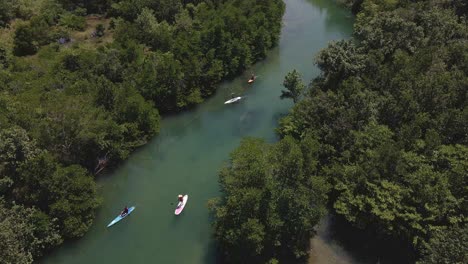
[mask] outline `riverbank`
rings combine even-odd
[[[316,56],[317,65],[321,70],[320,76],[312,81],[312,90],[290,110],[290,114],[281,120],[278,130],[282,138],[293,138],[308,146],[312,136],[321,150],[315,164],[319,169],[315,174],[326,178],[331,187],[329,194],[330,211],[340,217],[351,229],[339,231],[333,228],[338,233],[354,233],[350,242],[374,262],[389,263],[459,263],[467,259],[467,237],[459,234],[467,234],[465,197],[467,191],[460,187],[466,180],[468,147],[465,121],[467,105],[465,87],[468,80],[468,55],[466,18],[467,6],[457,1],[442,3],[436,1],[387,3],[368,1],[347,1],[361,6],[354,28],[353,39],[331,43]]]
[[[313,63],[314,55],[330,41],[350,37],[353,22],[348,12],[327,1],[287,0],[283,27],[279,45],[268,53],[267,59],[256,64],[252,69],[259,77],[253,85],[247,86],[248,73],[232,81],[223,83],[216,94],[194,109],[174,116],[163,118],[160,135],[145,146],[138,150],[111,175],[101,178],[99,184],[104,202],[90,231],[79,241],[66,244],[42,262],[47,263],[124,263],[128,262],[143,263],[149,260],[160,263],[216,263],[214,245],[212,238],[211,222],[206,204],[209,199],[218,195],[217,172],[243,137],[250,136],[261,137],[270,142],[277,140],[274,130],[280,117],[288,112],[292,103],[279,99],[283,76],[294,67],[303,73],[304,80],[309,80],[318,73]],[[136,210],[125,221],[108,229],[104,228],[123,204],[136,205]],[[176,201],[178,193],[188,193],[191,200],[180,217],[173,217],[174,206],[170,204]],[[238,104],[225,106],[224,102],[233,92],[247,96]]]
[[[144,145],[159,133],[161,114],[176,113],[190,109],[212,95],[221,81],[238,76],[255,62],[265,59],[266,52],[278,44],[284,5],[281,0],[254,2],[248,0],[207,1],[135,1],[129,5],[127,0],[105,1],[83,1],[39,0],[30,5],[29,1],[18,0],[0,4],[0,28],[10,28],[6,30],[0,29],[0,155],[0,210],[6,214],[0,220],[0,225],[4,226],[0,241],[0,259],[7,262],[31,263],[51,251],[63,242],[76,240],[85,235],[91,226],[101,201],[95,180],[106,169],[118,166],[136,149]],[[106,19],[100,19],[91,14],[98,14]],[[17,228],[10,227],[18,222]]]

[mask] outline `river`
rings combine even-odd
[[[218,177],[217,173],[223,164],[228,161],[229,153],[236,148],[243,137],[261,137],[272,142],[276,140],[274,130],[280,117],[285,114],[292,105],[291,100],[279,100],[284,74],[293,69],[299,70],[307,82],[319,73],[313,62],[314,55],[330,41],[350,37],[353,21],[350,13],[338,7],[331,0],[286,0],[286,12],[283,19],[283,27],[279,46],[268,53],[268,58],[252,67],[244,76],[222,84],[217,94],[195,109],[163,119],[161,134],[148,144],[137,151],[112,174],[100,177],[99,182],[103,203],[89,232],[81,240],[66,243],[40,262],[49,264],[64,263],[70,264],[107,263],[182,263],[186,264],[205,263],[215,263],[214,250],[207,201],[219,194]],[[346,256],[343,263],[351,263],[343,249],[320,239],[312,243],[319,243],[313,254],[318,263],[329,263],[327,255]],[[125,205],[136,206],[136,210],[127,218],[110,228],[105,227]],[[174,204],[179,193],[189,193],[189,201],[181,216],[174,216]],[[223,105],[232,93],[245,96],[245,100],[233,105]],[[251,71],[260,77],[250,87],[245,83]]]

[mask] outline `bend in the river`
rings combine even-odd
[[[288,71],[296,69],[302,73],[306,82],[319,73],[313,62],[314,55],[330,41],[350,37],[353,21],[349,12],[339,8],[329,0],[285,0],[287,6],[279,46],[270,52],[268,58],[251,69],[260,77],[251,87],[246,84],[249,72],[233,81],[223,84],[216,95],[194,110],[163,119],[161,135],[135,153],[116,171],[100,180],[101,191],[104,202],[89,233],[77,242],[68,243],[41,262],[74,264],[97,263],[215,263],[209,215],[206,204],[209,199],[218,195],[218,171],[242,138],[248,136],[261,137],[273,142],[276,138],[274,131],[279,117],[286,113],[291,106],[291,102],[279,98],[283,78]],[[136,206],[135,212],[109,229],[105,227],[125,205]],[[178,193],[189,193],[190,200],[181,216],[173,216]],[[246,96],[239,104],[223,105],[231,93]],[[328,248],[332,252],[337,248]]]

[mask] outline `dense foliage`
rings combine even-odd
[[[434,232],[429,242],[428,246],[424,249],[425,254],[422,260],[417,263],[424,264],[437,264],[442,263],[446,264],[457,263],[468,263],[468,228],[465,224],[465,228],[461,228],[456,226],[451,228],[447,230],[438,230]]]
[[[280,97],[282,99],[291,98],[295,104],[296,103],[300,100],[302,94],[305,87],[305,86],[302,80],[298,71],[296,70],[292,70],[294,71],[288,73],[285,77],[284,82],[283,80],[283,85],[286,89],[287,90],[282,90],[282,93]]]
[[[2,263],[28,263],[32,262],[34,256],[40,256],[42,252],[61,242],[61,238],[53,221],[45,214],[34,208],[27,208],[18,205],[14,205],[6,208],[4,200],[0,199],[0,210],[2,210],[2,214],[0,214],[0,248],[2,251]]]
[[[282,119],[278,131],[283,137],[292,136],[299,140],[314,134],[321,146],[318,152],[318,174],[325,176],[332,187],[329,198],[334,211],[358,228],[373,232],[378,237],[395,239],[413,247],[418,256],[424,255],[423,263],[464,263],[467,259],[466,241],[458,243],[466,239],[468,183],[468,103],[468,26],[466,18],[466,5],[459,1],[391,1],[366,0],[348,2],[359,5],[353,40],[333,42],[317,55],[316,62],[322,72],[320,76],[313,80],[303,100],[296,104],[289,115]]]
[[[317,156],[319,152],[319,143],[312,137],[308,137],[303,140],[301,145],[291,137],[287,137],[272,146],[259,139],[244,139],[239,147],[231,155],[231,163],[220,171],[220,183],[223,196],[212,202],[215,215],[214,229],[224,263],[277,263],[278,261],[298,259],[307,255],[310,238],[313,234],[313,229],[325,212],[327,185],[324,179],[317,174]]]
[[[27,263],[68,238],[81,237],[92,223],[94,212],[99,203],[93,175],[126,158],[132,150],[145,143],[159,131],[160,113],[180,111],[201,102],[215,91],[216,86],[222,79],[233,77],[266,56],[266,51],[278,42],[284,5],[281,0],[265,1],[243,0],[212,1],[208,0],[109,0],[87,1],[53,0],[0,0],[0,194],[2,214],[0,218],[3,233],[0,242],[0,259],[11,262],[15,259]],[[9,228],[19,217],[21,226]]]

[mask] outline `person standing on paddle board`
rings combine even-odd
[[[178,208],[183,205],[184,201],[183,196],[184,195],[180,194],[178,196],[178,203],[177,208]]]
[[[255,75],[252,73],[250,80],[250,81],[254,81],[255,79]]]

